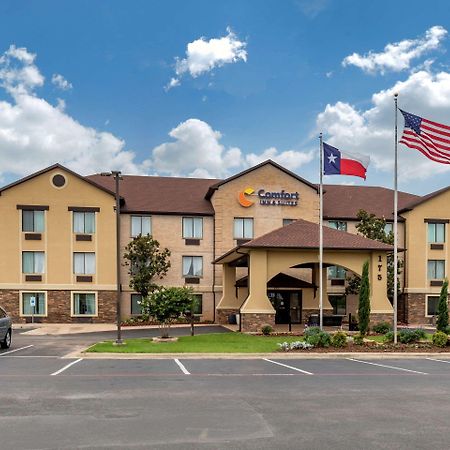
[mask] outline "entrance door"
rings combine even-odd
[[[298,291],[294,292],[290,292],[290,313],[291,323],[301,323],[302,309],[302,291]]]
[[[275,317],[275,324],[288,324],[291,319],[291,323],[300,323],[301,319],[301,311],[302,307],[301,302],[301,291],[275,290],[267,292],[267,294],[276,312]]]

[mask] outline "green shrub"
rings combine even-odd
[[[341,348],[346,346],[347,344],[347,335],[342,331],[336,331],[331,337],[331,344],[333,347],[337,347]]]
[[[426,338],[426,334],[424,330],[422,329],[401,329],[398,333],[398,339],[400,343],[407,344],[419,341]]]
[[[329,333],[323,331],[316,327],[313,327],[308,329],[305,333],[305,342],[309,343],[315,347],[329,347],[331,342],[331,338]]]
[[[448,301],[448,281],[446,278],[441,289],[438,306],[438,315],[436,324],[437,330],[444,332],[449,324]]]
[[[372,327],[372,331],[378,334],[385,334],[390,331],[392,330],[391,324],[385,321],[377,324]]]
[[[384,342],[388,343],[389,342],[393,342],[394,338],[394,332],[392,331],[388,331],[390,332],[385,333],[384,338]]]
[[[446,346],[448,341],[448,337],[447,334],[441,331],[437,331],[433,334],[432,339],[433,345],[440,347],[444,347]]]
[[[370,300],[370,292],[369,269],[369,263],[367,260],[363,265],[360,288],[359,294],[358,315],[358,323],[361,336],[362,335],[366,335],[369,331],[370,313],[371,309]]]
[[[450,325],[446,327],[445,330],[442,331],[444,332],[448,335],[450,335]]]
[[[353,338],[353,343],[356,345],[363,345],[364,343],[364,336],[358,333],[359,334],[354,335]]]
[[[264,325],[261,329],[263,335],[267,336],[271,334],[273,332],[273,328],[269,325]]]

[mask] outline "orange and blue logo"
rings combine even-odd
[[[247,208],[253,205],[255,203],[252,201],[247,199],[247,195],[248,196],[252,195],[255,192],[253,188],[248,187],[243,191],[239,193],[238,198],[240,205]]]

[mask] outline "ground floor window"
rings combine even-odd
[[[202,314],[202,308],[203,298],[202,294],[194,294],[194,297],[192,309],[191,313],[194,314]]]
[[[21,310],[23,316],[29,316],[33,315],[44,316],[46,315],[46,297],[44,292],[27,292],[22,294],[22,303]]]
[[[346,315],[346,299],[345,295],[329,295],[329,300],[331,304],[333,307],[333,314],[336,315]]]
[[[142,307],[141,303],[142,299],[142,295],[140,294],[131,294],[131,314],[134,315],[138,315],[142,314]]]
[[[97,306],[96,297],[95,293],[73,293],[73,306],[72,310],[74,316],[95,316],[97,313]]]
[[[439,296],[427,296],[426,307],[426,315],[428,316],[432,316],[437,315],[438,311]]]

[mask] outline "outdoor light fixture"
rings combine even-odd
[[[116,211],[116,271],[117,287],[116,298],[117,320],[117,337],[115,342],[117,346],[123,344],[121,329],[121,293],[120,262],[121,255],[120,254],[120,206],[119,183],[121,179],[121,171],[112,171],[110,172],[103,172],[99,175],[104,176],[112,176],[115,181],[115,189]]]

